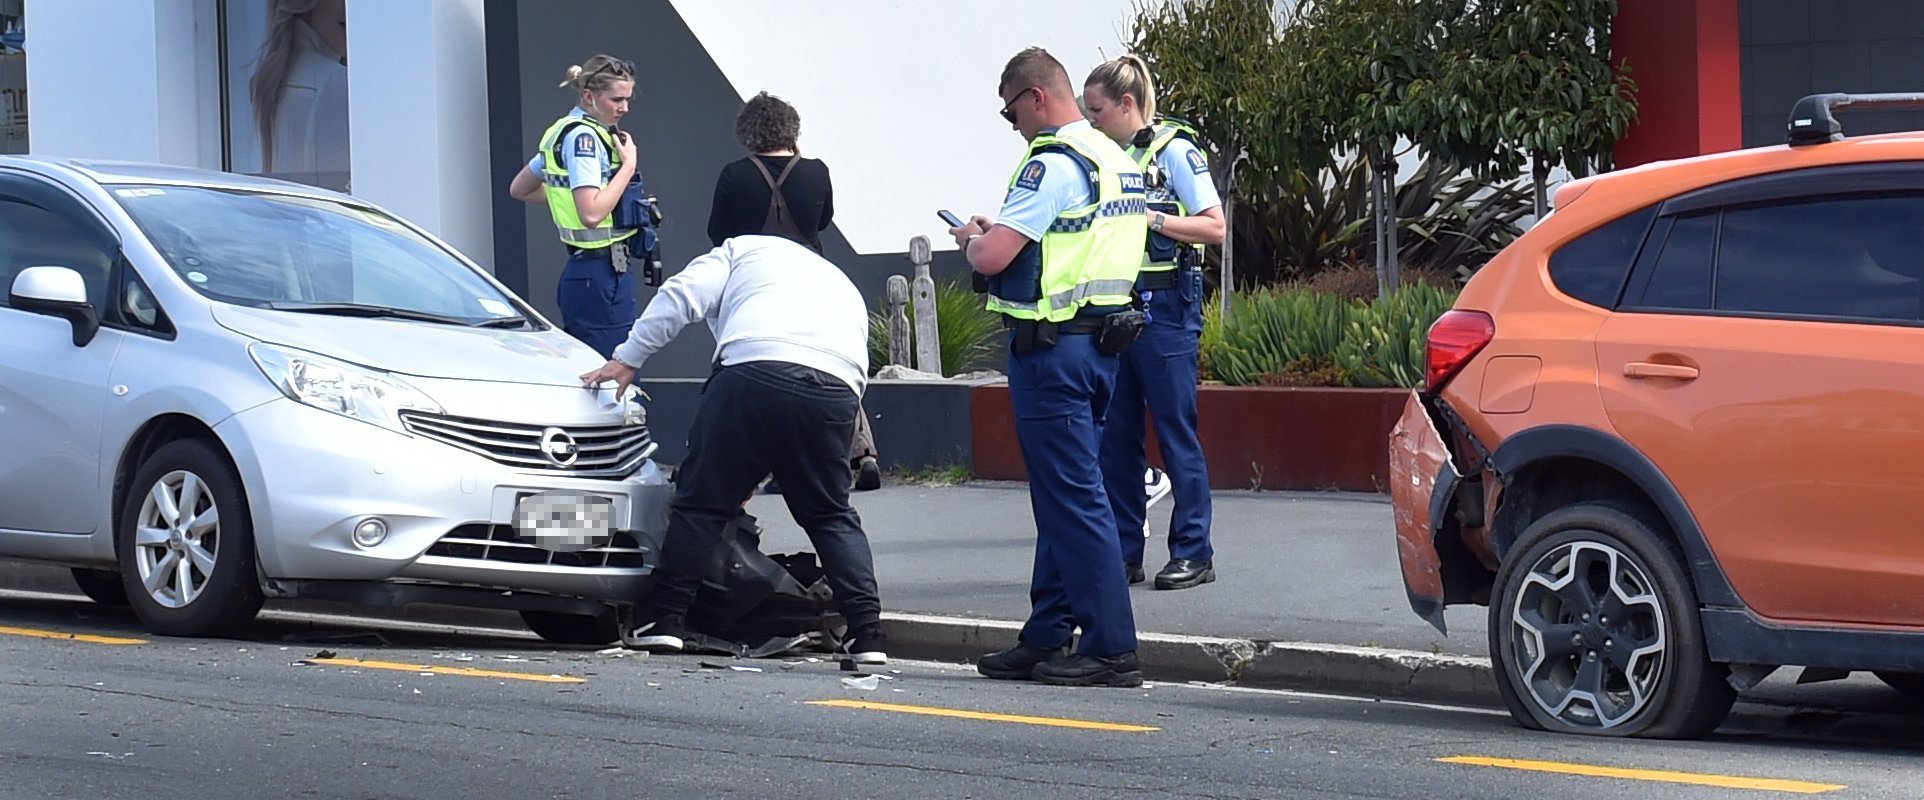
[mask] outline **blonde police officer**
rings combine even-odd
[[[1012,57],[998,83],[1003,115],[1031,144],[996,219],[979,216],[951,230],[973,270],[988,277],[988,309],[1003,314],[1011,330],[1009,380],[1018,437],[1029,475],[1031,500],[1038,530],[1031,591],[1032,613],[1013,648],[981,657],[977,670],[990,678],[1039,680],[1060,685],[1140,686],[1136,631],[1113,520],[1097,464],[1099,432],[1116,374],[1118,353],[1135,337],[1142,315],[1129,307],[1148,232],[1141,173],[1123,150],[1084,121],[1066,71],[1048,52],[1033,47]],[[1077,628],[1082,631],[1073,655],[1066,648]]]
[[[627,242],[637,231],[614,228],[612,215],[636,169],[636,147],[628,134],[615,128],[627,111],[634,87],[635,67],[632,62],[598,54],[581,65],[570,67],[562,87],[578,89],[577,107],[551,125],[542,136],[537,154],[509,185],[510,195],[527,203],[546,203],[569,256],[556,289],[563,329],[608,358],[625,339],[638,314]]]
[[[1221,201],[1193,129],[1178,121],[1155,117],[1155,88],[1146,64],[1137,56],[1127,55],[1093,69],[1085,83],[1083,98],[1088,119],[1099,130],[1129,150],[1146,175],[1151,234],[1137,287],[1150,315],[1141,339],[1122,358],[1115,392],[1102,433],[1101,464],[1131,584],[1143,580],[1146,499],[1141,487],[1145,472],[1146,409],[1152,414],[1164,465],[1173,485],[1174,503],[1168,540],[1170,560],[1154,577],[1157,589],[1182,589],[1213,581],[1212,506],[1206,465],[1198,434],[1197,392],[1203,295],[1202,254],[1204,244],[1222,244],[1225,227]]]

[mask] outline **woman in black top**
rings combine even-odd
[[[829,226],[833,215],[831,182],[827,167],[822,161],[798,156],[799,114],[790,104],[763,91],[747,102],[736,119],[737,138],[752,155],[724,166],[718,179],[707,230],[712,244],[718,247],[729,237],[754,234],[784,236],[822,253],[819,234]],[[880,488],[880,472],[866,408],[858,408],[857,428],[849,455],[856,490]],[[772,478],[767,485],[768,492],[780,492]]]
[[[799,116],[794,107],[764,91],[748,101],[736,119],[737,138],[752,155],[724,166],[718,178],[707,231],[715,247],[730,237],[751,234],[779,235],[802,243],[819,253],[822,249],[819,234],[829,226],[833,215],[832,188],[828,168],[822,161],[798,156]],[[778,198],[771,187],[778,184],[782,188]]]

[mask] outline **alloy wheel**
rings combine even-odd
[[[141,586],[156,603],[167,608],[184,608],[200,596],[214,570],[219,549],[220,523],[219,510],[213,495],[200,477],[186,470],[175,470],[164,474],[148,491],[136,520],[134,561]]]
[[[1642,565],[1621,550],[1595,541],[1578,540],[1554,548],[1535,563],[1521,581],[1512,611],[1514,657],[1530,699],[1546,713],[1578,727],[1612,728],[1636,717],[1654,701],[1665,671],[1667,620],[1656,585]]]

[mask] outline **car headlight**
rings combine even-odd
[[[310,406],[405,433],[399,414],[403,410],[416,410],[441,414],[442,408],[424,393],[396,376],[305,351],[254,342],[248,351],[268,379],[289,398]]]

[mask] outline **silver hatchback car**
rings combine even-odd
[[[167,635],[222,635],[249,622],[267,598],[307,597],[386,605],[431,603],[514,608],[543,637],[574,644],[615,639],[613,606],[642,591],[664,531],[669,492],[638,402],[578,382],[602,360],[449,247],[403,220],[347,196],[278,181],[162,166],[0,157],[0,354],[0,558],[70,566],[83,591],[98,601],[129,604],[147,626]],[[571,548],[544,541],[516,516],[569,503],[603,527]]]

